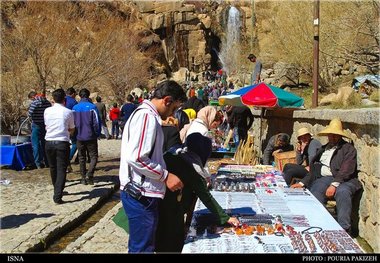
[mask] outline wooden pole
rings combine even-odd
[[[260,120],[260,124],[259,141],[259,149],[257,157],[258,161],[258,163],[260,163],[260,159],[262,156],[261,149],[262,151],[262,125],[264,113],[265,109],[263,108],[261,108]]]
[[[320,23],[319,16],[320,0],[314,0],[314,18],[313,22],[314,28],[314,35],[313,56],[313,92],[312,103],[312,107],[315,108],[318,106],[318,87],[319,65],[319,25]]]

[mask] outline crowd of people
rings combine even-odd
[[[235,146],[247,139],[247,134],[255,119],[247,106],[229,106],[222,108],[209,105],[208,101],[210,97],[215,99],[223,92],[224,86],[214,85],[198,88],[183,86],[174,81],[167,80],[160,83],[144,100],[140,100],[133,94],[128,94],[126,103],[120,108],[114,102],[109,112],[100,95],[96,97],[96,104],[90,98],[90,91],[84,88],[79,91],[79,103],[75,99],[77,94],[74,88],[56,90],[52,93],[53,105],[42,94],[30,93],[31,103],[28,111],[32,121],[32,144],[36,168],[50,167],[51,180],[54,186],[53,201],[57,204],[65,203],[62,199],[67,173],[71,168],[70,163],[77,152],[82,184],[94,185],[94,173],[98,160],[98,140],[102,132],[106,139],[121,138],[120,168],[119,172],[121,200],[129,222],[130,231],[128,244],[130,253],[149,252],[181,252],[183,246],[186,225],[184,219],[185,214],[191,212],[192,203],[198,197],[218,219],[220,224],[240,225],[238,219],[227,215],[209,192],[210,175],[205,167],[206,163],[212,152],[213,140],[212,134],[233,130]],[[330,198],[335,198],[337,202],[338,222],[345,230],[350,231],[351,223],[352,197],[362,188],[357,176],[357,159],[355,147],[342,138],[350,138],[343,130],[340,119],[333,119],[325,130],[321,131],[318,136],[328,136],[328,144],[322,145],[305,126],[296,132],[297,143],[295,147],[290,143],[291,136],[285,133],[278,133],[271,137],[263,152],[262,164],[272,165],[276,153],[296,150],[296,164],[285,164],[283,175],[286,182],[292,188],[304,187],[309,189],[322,204]],[[112,122],[111,134],[107,127],[107,118]]]

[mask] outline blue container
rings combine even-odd
[[[0,138],[1,136],[1,141],[0,145],[11,145],[11,136],[9,135],[1,135]]]

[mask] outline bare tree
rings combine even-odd
[[[115,96],[116,101],[120,104],[124,103],[127,96],[133,88],[146,85],[150,77],[149,74],[149,68],[151,61],[140,52],[138,45],[140,38],[138,35],[127,28],[123,28],[114,43],[116,48],[113,51],[115,52],[114,56],[113,65],[104,77],[105,81],[109,84]]]
[[[369,70],[374,72],[378,71],[379,61],[379,5],[378,1],[350,1],[346,2],[334,1],[321,1],[320,16],[320,79],[322,84],[328,86],[332,85],[336,82],[337,78],[334,74],[334,68],[340,58],[347,62],[352,62],[366,66]],[[275,62],[279,59],[298,66],[304,72],[311,75],[312,71],[313,22],[313,1],[298,1],[288,2],[274,2],[258,3],[266,6],[270,5],[271,9],[265,8],[261,9],[262,13],[257,14],[259,20],[267,20],[270,26],[267,33],[271,41],[263,41],[260,45],[261,52],[270,54]],[[274,13],[263,12],[263,11],[273,10]]]
[[[45,94],[47,88],[76,86],[77,87],[90,86],[90,89],[106,89],[110,87],[113,93],[118,96],[120,101],[124,100],[127,85],[133,87],[140,84],[144,85],[151,76],[149,69],[152,60],[145,57],[138,49],[138,39],[132,32],[127,30],[129,22],[126,20],[127,16],[112,12],[101,4],[93,3],[67,2],[36,2],[31,1],[18,4],[1,5],[2,13],[7,15],[2,19],[2,36],[1,40],[2,48],[2,69],[1,73],[2,81],[2,96],[1,123],[3,128],[10,127],[21,115],[21,106],[28,92],[32,89]],[[105,78],[108,79],[107,86],[102,86]]]

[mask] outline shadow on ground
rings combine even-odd
[[[1,229],[5,229],[16,228],[22,225],[27,223],[32,220],[36,218],[46,218],[52,216],[56,214],[50,213],[39,214],[31,213],[26,213],[28,214],[12,215],[6,216],[0,219],[0,221]]]

